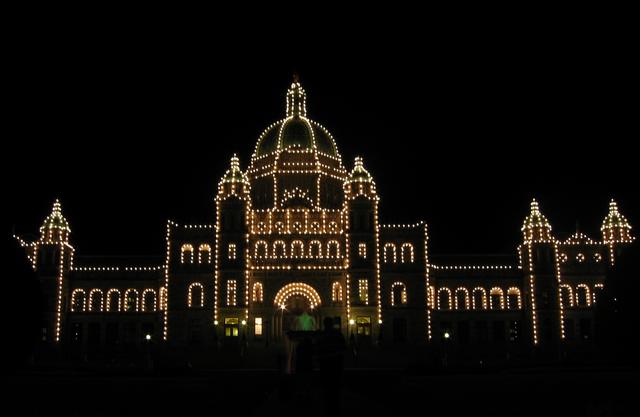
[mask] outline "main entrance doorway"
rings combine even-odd
[[[321,319],[318,308],[321,302],[319,295],[314,288],[307,284],[301,283],[292,283],[284,286],[276,295],[274,302],[277,308],[273,320],[274,325],[273,330],[275,339],[281,340],[288,330],[302,330],[311,331],[320,329]]]

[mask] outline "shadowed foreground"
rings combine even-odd
[[[81,374],[45,372],[16,375],[5,379],[5,399],[2,415],[132,416],[197,415],[214,415],[223,410],[232,412],[233,416],[252,415],[303,415],[307,416],[324,415],[321,381],[315,372],[308,381],[288,379],[270,370],[239,370],[180,375],[165,375]],[[542,415],[583,415],[587,416],[632,415],[631,406],[638,402],[626,393],[637,381],[636,374],[626,370],[543,370],[485,374],[410,375],[401,371],[347,370],[345,374],[340,409],[331,408],[330,415],[382,415],[428,415],[438,411],[453,415],[527,416]]]

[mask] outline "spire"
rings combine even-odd
[[[603,221],[601,228],[601,231],[603,235],[603,240],[608,243],[628,243],[634,240],[630,233],[632,228],[625,217],[625,216],[620,213],[616,202],[613,198],[609,204],[609,212]]]
[[[350,180],[355,181],[360,181],[360,182],[364,181],[371,182],[371,176],[369,172],[364,168],[363,158],[358,156],[359,157],[355,157],[354,163],[354,167],[350,175]]]
[[[300,83],[297,73],[294,72],[293,81],[290,87],[287,92],[286,99],[286,117],[306,117],[306,96],[305,92]]]
[[[240,168],[240,163],[239,158],[234,153],[230,160],[230,167],[225,174],[224,179],[223,177],[224,182],[241,182],[245,181],[245,177],[243,173]]]
[[[531,202],[529,215],[526,217],[521,230],[523,232],[525,241],[534,242],[548,242],[552,240],[551,235],[551,226],[545,216],[540,211],[538,203],[534,197]]]
[[[46,217],[40,229],[41,235],[41,240],[50,243],[67,243],[70,231],[71,231],[67,221],[64,217],[62,213],[61,205],[58,199],[56,199],[53,205],[51,213]]]

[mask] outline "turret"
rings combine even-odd
[[[526,284],[523,286],[526,308],[530,315],[528,323],[534,345],[543,347],[542,351],[549,355],[556,355],[559,342],[564,334],[562,321],[563,317],[559,296],[559,268],[556,269],[558,253],[556,241],[551,232],[552,228],[549,222],[540,209],[537,201],[533,199],[530,205],[530,211],[525,219],[521,230],[523,234],[523,242],[521,250],[522,267]]]
[[[631,234],[631,227],[624,215],[620,214],[616,201],[612,199],[609,205],[609,211],[607,215],[604,219],[601,228],[603,242],[608,245],[610,250],[611,262],[615,262],[615,256],[619,249],[620,249],[625,245],[633,242],[635,238]]]
[[[524,242],[551,242],[553,239],[551,233],[552,228],[546,217],[540,212],[538,203],[534,198],[531,202],[529,215],[525,219],[521,230],[523,233]]]
[[[45,219],[40,229],[40,244],[49,244],[68,243],[71,231],[68,223],[62,214],[61,205],[58,199],[56,199],[53,205],[52,211]]]

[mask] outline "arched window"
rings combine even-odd
[[[113,312],[120,312],[121,308],[121,295],[119,290],[113,288],[108,290],[107,295],[107,300],[106,311]]]
[[[522,309],[522,302],[520,289],[516,287],[510,287],[507,292],[507,308],[511,310]]]
[[[383,259],[384,263],[396,263],[396,248],[394,244],[389,242],[384,244]]]
[[[450,289],[446,287],[442,287],[438,289],[438,310],[451,310],[452,300],[452,295]]]
[[[194,282],[189,285],[188,290],[188,306],[191,308],[200,308],[204,306],[204,298],[203,294],[204,290],[203,285],[199,282]]]
[[[302,258],[304,255],[304,243],[300,240],[294,240],[291,244],[291,257],[294,258]]]
[[[143,291],[142,296],[142,312],[155,312],[157,308],[156,303],[156,290],[148,288]]]
[[[579,284],[576,288],[576,305],[580,307],[591,306],[591,298],[589,289],[586,284]]]
[[[128,289],[125,293],[125,311],[128,312],[137,312],[138,310],[138,291],[135,289]]]
[[[560,297],[563,307],[574,307],[575,303],[574,297],[573,290],[570,286],[566,284],[562,284],[561,286],[560,284]]]
[[[407,290],[406,285],[402,282],[393,282],[391,289],[391,302],[392,306],[398,306],[407,304]]]
[[[343,298],[342,287],[340,283],[336,281],[337,282],[333,282],[332,287],[332,301],[335,302],[342,302]]]
[[[470,307],[469,291],[463,287],[458,287],[455,291],[455,310],[468,310]]]
[[[428,306],[434,309],[436,308],[435,303],[435,287],[433,286],[429,286],[428,291],[427,298]]]
[[[490,309],[494,310],[497,309],[504,309],[504,293],[502,289],[498,287],[493,287],[490,291]]]
[[[327,243],[327,258],[331,259],[335,259],[339,258],[339,242],[335,240],[332,240]]]
[[[601,295],[603,291],[603,284],[599,283],[594,285],[594,288],[592,296],[592,303],[594,303],[594,304],[599,300],[601,299]]]
[[[252,297],[252,301],[258,303],[262,303],[263,301],[263,286],[261,282],[255,282],[253,286]]]
[[[265,259],[268,257],[268,253],[267,244],[265,241],[258,241],[255,243],[254,252],[254,257],[257,259]]]
[[[473,290],[472,304],[472,308],[475,310],[487,309],[487,300],[486,289],[479,287],[475,287]]]
[[[160,290],[160,310],[165,311],[167,308],[167,291],[166,287],[161,287]]]
[[[236,306],[237,302],[237,295],[236,297],[237,285],[236,280],[228,280],[227,283],[227,295],[226,299],[227,303],[227,306]]]
[[[96,312],[103,312],[103,294],[102,290],[98,289],[92,289],[89,294],[89,311]]]
[[[199,246],[198,253],[198,263],[203,263],[210,264],[212,260],[212,253],[211,248],[209,244],[202,244]]]
[[[278,258],[285,258],[286,256],[286,247],[284,241],[280,240],[278,240],[273,243],[273,250],[272,257],[277,259]]]
[[[404,263],[413,263],[414,261],[414,248],[412,244],[410,243],[403,243],[401,247],[401,262]]]
[[[322,256],[322,249],[321,242],[317,240],[314,240],[309,243],[309,257],[312,258],[321,258]]]
[[[194,249],[192,245],[190,244],[183,244],[181,248],[181,263],[193,263],[194,261]]]
[[[84,312],[86,304],[86,292],[82,289],[74,289],[72,293],[71,302],[71,312]]]

